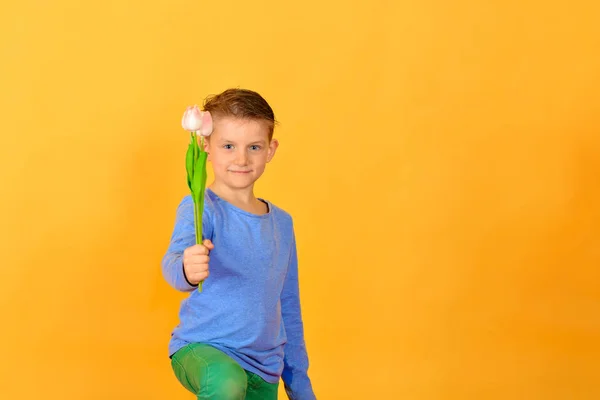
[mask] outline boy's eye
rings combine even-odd
[[[262,148],[258,145],[253,145],[252,144],[251,149],[256,151],[261,149]]]
[[[223,148],[228,149],[232,149],[233,147],[233,145],[229,144],[225,144],[223,147]]]

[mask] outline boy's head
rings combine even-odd
[[[204,110],[211,113],[214,126],[213,132],[207,139],[205,143],[205,149],[212,164],[216,183],[225,185],[232,189],[251,188],[254,183],[263,173],[267,163],[272,159],[278,146],[277,140],[273,139],[273,133],[276,122],[273,111],[264,98],[254,91],[243,89],[228,89],[220,94],[208,97],[204,104]]]
[[[273,110],[264,98],[257,92],[245,89],[229,89],[217,95],[209,96],[205,101],[204,106],[204,110],[210,112],[213,118],[217,120],[226,117],[239,119],[254,120],[263,122],[268,129],[268,134],[269,140],[271,140],[276,122]]]

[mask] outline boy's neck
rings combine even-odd
[[[220,185],[218,182],[214,182],[208,186],[216,195],[237,207],[253,213],[260,214],[266,212],[266,205],[255,197],[253,190],[253,186],[245,189],[234,190],[224,185]]]

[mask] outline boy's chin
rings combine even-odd
[[[250,177],[246,177],[243,179],[227,179],[222,181],[223,184],[231,189],[240,190],[249,189],[253,188],[254,185],[257,179],[255,179]]]

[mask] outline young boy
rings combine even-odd
[[[253,187],[276,152],[279,143],[272,138],[275,121],[273,110],[257,92],[239,89],[231,89],[206,100],[204,107],[213,116],[214,130],[204,144],[214,171],[214,182],[206,188],[203,218],[203,244],[195,244],[193,202],[190,196],[184,197],[177,210],[176,221],[170,244],[162,262],[162,270],[165,278],[175,289],[191,293],[181,304],[180,323],[173,331],[169,345],[172,367],[179,382],[200,399],[237,400],[277,400],[278,383],[281,376],[289,398],[293,400],[311,400],[315,398],[308,374],[308,358],[305,344],[299,296],[298,271],[295,235],[291,216],[268,201],[255,197]],[[201,280],[203,284],[201,293],[196,289]]]

